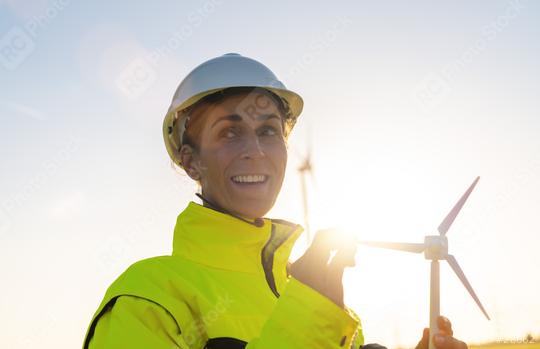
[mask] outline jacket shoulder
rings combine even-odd
[[[140,260],[132,264],[110,285],[105,294],[103,302],[107,302],[121,295],[130,295],[151,300],[163,306],[172,305],[182,299],[182,295],[187,296],[192,288],[191,282],[184,277],[190,266],[182,259],[175,256],[158,256]]]
[[[124,291],[128,289],[135,291],[140,291],[142,287],[149,286],[153,284],[158,284],[174,274],[181,274],[183,261],[179,258],[171,256],[157,256],[136,261],[132,264],[112,283],[107,291],[119,288],[123,289]]]
[[[85,336],[85,346],[88,343],[101,316],[113,307],[117,299],[122,296],[130,296],[149,301],[165,309],[177,323],[179,329],[191,320],[190,305],[192,301],[189,295],[192,287],[189,282],[182,277],[182,270],[185,270],[185,261],[175,256],[158,256],[140,260],[130,265],[108,288],[98,308],[93,316]]]

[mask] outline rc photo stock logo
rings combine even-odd
[[[130,99],[135,99],[142,95],[157,79],[157,75],[155,70],[148,60],[144,58],[137,58],[130,62],[121,72],[117,77],[115,81],[117,87],[124,95]]]
[[[448,95],[451,89],[449,78],[439,73],[432,73],[427,76],[418,84],[413,92],[413,98],[417,104],[425,113],[430,111],[442,103]]]
[[[7,70],[15,70],[33,53],[36,47],[36,38],[40,31],[50,24],[59,14],[63,10],[67,7],[71,0],[55,0],[42,12],[32,17],[23,26],[14,26],[7,32],[0,36],[0,64]]]
[[[261,114],[266,111],[270,110],[271,104],[270,100],[265,97],[265,89],[260,88],[256,88],[251,91],[249,95],[244,98],[238,105],[235,110],[239,113],[245,113],[253,120],[255,119],[256,115]],[[276,85],[276,81],[270,81],[268,85],[272,86]],[[248,98],[251,96],[255,97],[252,99]]]
[[[129,99],[134,100],[140,97],[156,82],[161,60],[167,57],[173,57],[173,53],[183,47],[183,44],[191,38],[198,28],[205,23],[222,3],[222,0],[209,0],[201,2],[198,8],[188,13],[180,22],[182,25],[173,31],[164,44],[139,57],[134,58],[124,67],[114,79],[115,86],[123,95]]]
[[[6,33],[0,40],[0,63],[6,70],[14,70],[22,64],[33,52],[36,46],[34,41],[27,31],[24,30],[20,27],[14,27]]]
[[[5,233],[7,233],[11,226],[11,219],[10,217],[4,209],[5,208],[0,207],[0,236],[1,236]]]

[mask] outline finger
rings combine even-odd
[[[340,249],[347,245],[357,245],[357,241],[354,235],[344,230],[340,229],[329,228],[317,231],[313,240],[312,245],[315,248],[324,247],[325,249],[334,250]]]
[[[429,337],[429,332],[430,332],[429,328],[424,328],[423,333],[422,340],[426,340],[426,343]]]
[[[334,229],[324,229],[317,231],[311,244],[309,249],[316,250],[329,251],[337,248],[335,236],[339,233]]]
[[[435,346],[436,347],[440,349],[452,349],[449,341],[448,338],[452,338],[441,334],[435,334],[433,337],[433,342]]]
[[[422,337],[416,346],[415,349],[428,349],[429,331],[430,333],[429,328],[424,328]]]
[[[437,321],[437,325],[441,334],[452,336],[453,336],[453,332],[451,323],[449,319],[444,316],[438,316]]]
[[[446,336],[439,334],[433,336],[433,342],[435,346],[439,349],[468,349],[467,345],[464,342],[457,339],[451,336]]]

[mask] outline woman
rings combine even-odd
[[[358,348],[364,344],[362,329],[357,314],[343,304],[342,276],[345,267],[354,265],[355,243],[344,237],[336,239],[332,230],[319,231],[305,254],[291,265],[287,262],[294,243],[304,229],[300,226],[284,220],[263,218],[274,204],[282,185],[287,161],[287,139],[303,107],[302,97],[286,88],[267,67],[252,59],[231,53],[210,60],[198,66],[180,83],[164,121],[164,135],[166,147],[171,159],[200,185],[202,206],[192,201],[178,217],[175,228],[172,255],[149,258],[133,264],[110,286],[87,331],[83,348],[337,348]],[[440,328],[445,343],[437,346],[441,349],[458,349],[466,345],[452,337],[450,322],[441,317]],[[425,330],[417,348],[427,349],[428,334]],[[328,263],[332,249],[337,253]]]

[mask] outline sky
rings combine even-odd
[[[305,108],[290,138],[288,167],[280,196],[268,216],[304,224],[298,167],[310,147],[314,174],[307,179],[311,230],[338,226],[366,240],[422,242],[425,235],[432,235],[449,210],[478,175],[481,179],[448,234],[450,252],[455,256],[492,319],[488,322],[447,264],[441,264],[441,312],[451,320],[456,337],[470,344],[489,340],[518,341],[528,332],[540,336],[540,223],[540,39],[540,2],[531,0],[453,1],[412,1],[256,2],[223,0],[130,2],[55,0],[18,1],[0,0],[0,271],[0,347],[5,348],[79,348],[90,320],[110,283],[135,260],[171,253],[175,218],[195,196],[196,186],[186,175],[170,167],[160,128],[175,89],[189,70],[208,59],[233,51],[258,60],[271,68],[285,85],[302,96]],[[345,272],[345,303],[361,316],[366,343],[379,343],[391,348],[416,345],[429,321],[429,263],[422,256],[360,246],[356,254],[356,265]],[[290,259],[299,258],[307,244],[301,236]]]

